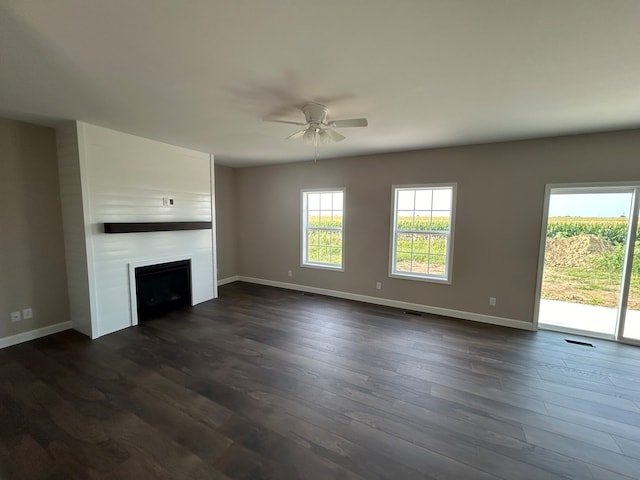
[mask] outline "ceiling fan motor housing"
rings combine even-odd
[[[310,125],[318,127],[326,123],[327,113],[327,108],[323,105],[315,103],[309,103],[304,105],[302,109],[305,115],[306,120]]]

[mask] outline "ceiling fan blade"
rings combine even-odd
[[[331,127],[337,128],[352,127],[364,127],[368,126],[368,122],[366,118],[359,118],[357,119],[353,119],[333,120],[327,123]]]
[[[300,138],[304,135],[307,130],[305,129],[298,131],[287,137],[285,138],[288,140]]]
[[[327,134],[332,141],[337,143],[347,138],[334,130],[330,129],[326,129]]]
[[[304,122],[300,122],[288,121],[284,120],[270,119],[266,118],[265,121],[276,123],[290,124],[295,125],[301,126],[305,126],[308,124]]]

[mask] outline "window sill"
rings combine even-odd
[[[344,272],[344,267],[338,266],[334,266],[323,264],[302,263],[300,267],[307,268],[334,271],[340,272]]]
[[[408,273],[391,272],[389,275],[390,278],[395,278],[407,280],[419,281],[433,283],[451,285],[451,279],[447,278],[432,276],[425,276]]]

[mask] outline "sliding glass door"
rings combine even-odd
[[[547,216],[542,248],[542,273],[539,281],[538,326],[543,328],[640,343],[640,248],[636,248],[638,221],[638,200],[640,196],[640,186],[617,186],[575,186],[549,187],[547,193]]]

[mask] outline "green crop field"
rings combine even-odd
[[[608,250],[589,256],[585,264],[577,266],[555,266],[545,265],[542,294],[543,298],[605,306],[616,306],[622,274],[624,247],[629,219],[623,217],[615,218],[551,217],[548,222],[547,239],[565,239],[587,235],[594,235],[607,242]],[[447,237],[437,233],[449,231],[450,225],[449,218],[421,216],[416,217],[400,216],[398,222],[399,232],[396,245],[397,259],[396,268],[401,271],[426,272],[438,274],[444,273]],[[342,257],[342,234],[339,229],[343,226],[343,217],[339,215],[329,216],[308,216],[307,256],[308,261],[322,264],[339,265]],[[629,300],[629,307],[640,310],[640,242],[636,242]]]
[[[400,216],[398,220],[399,230],[409,232],[398,234],[396,247],[397,257],[396,268],[401,271],[408,271],[439,274],[444,273],[445,268],[446,236],[426,232],[448,232],[450,222],[447,217],[434,217],[420,216],[416,217]],[[341,233],[333,229],[342,227],[343,216],[309,216],[307,220],[309,229],[307,240],[307,260],[311,262],[335,265],[339,264],[342,253],[341,245],[342,241]]]
[[[614,244],[623,244],[625,240],[627,231],[628,221],[627,217],[609,218],[577,217],[551,217],[548,222],[547,231],[547,237],[554,238],[565,238],[585,234],[592,234],[603,238]]]
[[[306,218],[309,229],[307,236],[307,261],[309,262],[339,266],[341,265],[342,257],[342,234],[340,230],[335,230],[341,228],[343,224],[343,217],[340,215],[333,215],[315,216],[311,215]]]

